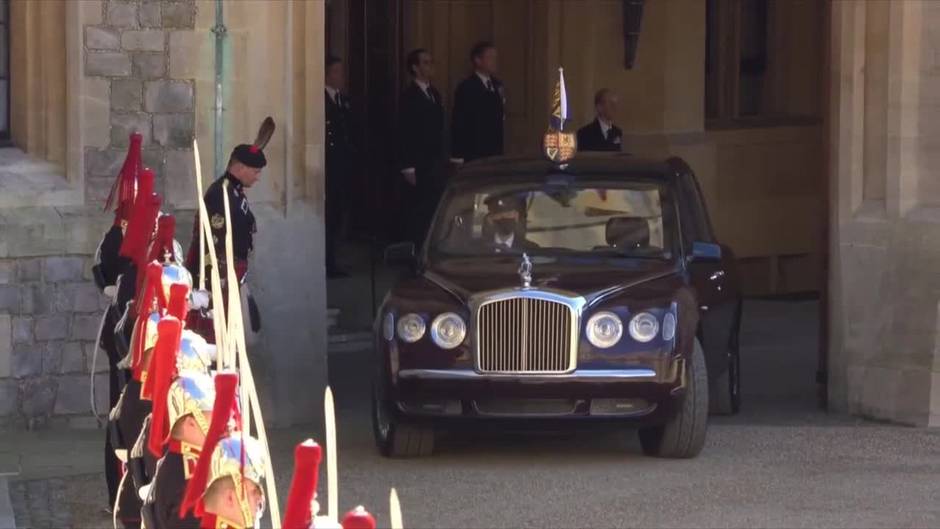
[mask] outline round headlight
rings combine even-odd
[[[423,319],[418,314],[410,313],[400,318],[397,324],[397,331],[400,339],[408,343],[413,343],[418,341],[424,336],[426,329],[426,325]]]
[[[641,312],[632,318],[629,327],[629,332],[632,338],[638,342],[645,343],[652,341],[657,336],[659,329],[659,322],[655,316],[647,312]]]
[[[621,319],[615,314],[611,312],[600,312],[591,317],[588,321],[586,331],[589,342],[596,347],[601,348],[608,348],[617,344],[623,335],[623,325]]]
[[[393,313],[388,312],[383,320],[382,329],[383,336],[387,341],[391,341],[394,337],[395,331],[395,318]]]
[[[666,314],[663,321],[662,330],[662,336],[665,341],[671,341],[675,337],[676,327],[676,316],[671,312]]]
[[[431,337],[435,344],[444,349],[453,349],[459,346],[464,340],[466,336],[466,325],[463,319],[458,315],[454,313],[445,313],[436,317],[432,323],[431,328]]]

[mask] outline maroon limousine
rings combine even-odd
[[[373,394],[374,433],[379,450],[386,456],[420,456],[433,451],[435,428],[451,422],[488,421],[490,426],[540,421],[603,421],[638,428],[644,453],[676,458],[697,456],[705,441],[708,412],[735,413],[740,405],[738,337],[741,314],[741,299],[733,253],[715,240],[697,181],[689,166],[678,157],[660,161],[638,159],[629,155],[583,154],[565,165],[529,158],[498,158],[466,164],[452,176],[438,207],[427,240],[419,252],[409,242],[388,248],[385,260],[408,271],[386,297],[377,316]]]

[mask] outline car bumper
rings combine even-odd
[[[413,418],[538,419],[635,419],[641,422],[658,422],[668,419],[674,411],[676,402],[684,392],[683,359],[676,359],[656,366],[615,369],[580,369],[564,374],[484,374],[471,369],[404,369],[398,372],[389,397],[399,414]]]

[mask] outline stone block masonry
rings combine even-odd
[[[106,301],[88,277],[90,256],[51,256],[40,258],[14,258],[4,261],[9,275],[16,282],[0,285],[0,425],[38,427],[47,423],[53,415],[88,414],[88,390],[91,371],[101,372],[101,363],[106,363],[103,353],[99,353],[97,369],[91,363],[101,313]],[[98,404],[106,408],[107,380],[99,390]]]
[[[190,147],[194,134],[195,81],[191,78],[179,78],[170,74],[170,56],[186,55],[187,51],[172,53],[174,47],[187,40],[172,37],[194,32],[197,7],[195,0],[101,0],[102,18],[84,27],[85,76],[100,79],[111,86],[107,99],[110,112],[108,146],[85,147],[86,198],[99,200],[122,163],[131,132],[141,132],[144,137],[144,164],[156,172],[158,191],[182,187],[174,183],[167,183],[165,179],[181,179],[187,176],[165,172],[166,160],[177,158]]]

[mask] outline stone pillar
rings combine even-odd
[[[938,313],[940,294],[940,210],[928,191],[938,156],[936,147],[929,140],[938,110],[929,95],[940,89],[940,80],[928,58],[940,43],[940,35],[931,29],[940,19],[940,10],[928,2],[833,2],[830,158],[832,217],[830,297],[830,403],[834,409],[913,425],[940,426],[940,363]],[[883,105],[867,105],[874,97]]]

